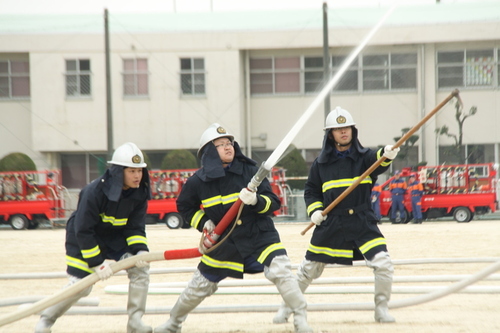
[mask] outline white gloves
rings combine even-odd
[[[136,267],[141,268],[148,267],[150,266],[149,262],[142,260],[138,260],[135,265]],[[145,254],[143,253],[148,253],[148,251],[140,251],[136,254],[138,255]]]
[[[248,188],[243,188],[240,193],[239,196],[240,200],[246,205],[253,205],[257,204],[258,201],[256,192],[253,192],[247,189]]]
[[[205,236],[203,240],[200,244],[198,249],[201,254],[205,254],[207,250],[213,246],[216,242],[219,236],[217,234],[213,233],[215,229],[215,225],[213,221],[209,219],[205,223],[203,228],[203,232]]]
[[[209,234],[213,232],[215,228],[215,225],[213,221],[209,219],[209,220],[206,221],[203,228],[204,231]]]
[[[113,275],[113,272],[108,261],[103,261],[100,265],[90,268],[95,271],[99,278],[104,281]]]
[[[383,156],[387,158],[388,159],[394,160],[400,150],[400,148],[393,148],[393,145],[387,145],[384,147],[384,151]]]
[[[326,215],[324,216],[322,215],[323,211],[322,210],[318,210],[314,212],[311,217],[311,222],[319,226],[325,219],[326,221],[327,216]]]

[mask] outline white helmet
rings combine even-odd
[[[200,143],[198,152],[197,154],[200,159],[203,148],[209,143],[212,142],[217,139],[223,137],[227,137],[232,141],[234,140],[234,136],[228,133],[220,124],[216,123],[210,125],[203,133],[200,139]]]
[[[324,130],[330,129],[333,128],[338,128],[342,127],[353,126],[355,125],[354,121],[350,113],[346,110],[341,108],[342,107],[337,106],[336,108],[329,113],[327,117],[325,122],[325,126]]]
[[[108,163],[122,166],[126,167],[137,168],[144,168],[148,166],[144,161],[143,153],[141,151],[134,143],[128,142],[116,148],[113,154],[111,161],[108,161]]]

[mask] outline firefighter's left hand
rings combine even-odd
[[[138,260],[135,265],[136,267],[141,268],[148,267],[150,266],[149,262],[142,260]],[[147,251],[140,251],[136,254],[139,255],[144,254],[149,252]]]
[[[393,145],[386,145],[384,149],[384,151],[383,156],[387,158],[388,159],[394,160],[400,150],[400,148],[393,148]]]
[[[251,191],[246,188],[243,188],[240,193],[239,196],[240,200],[246,205],[253,205],[257,204],[258,201],[256,193]]]

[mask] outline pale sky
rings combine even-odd
[[[90,13],[99,14],[106,8],[112,13],[167,12],[191,12],[195,11],[202,12],[214,11],[218,12],[224,11],[267,10],[317,8],[322,8],[322,4],[326,2],[329,8],[341,7],[374,6],[391,6],[395,0],[86,0],[82,1],[68,0],[0,0],[0,14],[53,14],[76,13],[86,14]],[[408,4],[412,5],[427,4],[435,4],[437,0],[396,0],[399,5]],[[440,0],[440,4],[450,4],[460,2],[492,2],[500,0]]]

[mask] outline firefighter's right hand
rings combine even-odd
[[[311,222],[319,226],[325,219],[326,221],[326,215],[324,216],[322,215],[323,211],[321,210],[316,210],[311,216]]]
[[[95,272],[102,281],[106,280],[107,279],[113,275],[113,272],[108,261],[103,261],[100,265],[90,268],[95,271]]]
[[[251,191],[246,188],[244,188],[240,191],[239,198],[245,205],[256,205],[258,201],[257,197],[256,192]]]

